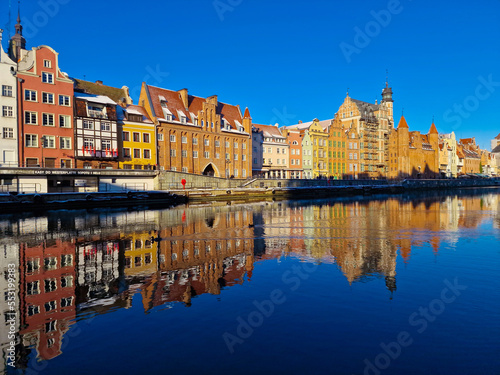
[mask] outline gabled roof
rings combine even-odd
[[[285,138],[282,134],[280,130],[277,126],[269,125],[253,124],[254,127],[259,130],[263,132],[264,137],[279,138]]]
[[[74,88],[75,92],[91,94],[95,95],[106,96],[110,98],[115,102],[120,103],[120,102],[129,104],[133,103],[128,93],[128,89],[126,87],[118,88],[107,86],[97,82],[95,83],[74,78],[70,78],[74,81]]]
[[[129,114],[142,115],[142,121],[145,123],[149,123],[153,124],[153,123],[144,107],[136,105],[128,105],[125,110],[126,113]]]
[[[166,121],[164,109],[172,115],[173,121],[180,121],[179,114],[185,114],[187,123],[193,125],[195,118],[203,108],[203,105],[208,99],[191,95],[187,95],[188,105],[187,110],[179,92],[148,85],[145,86],[149,91],[149,96],[151,99],[154,112],[159,119]],[[225,122],[229,124],[229,128],[233,130],[238,130],[238,124],[242,125],[242,116],[238,106],[226,104],[218,101],[217,104],[216,113],[221,115],[221,123]]]

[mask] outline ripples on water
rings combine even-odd
[[[499,215],[499,194],[493,189],[452,195],[386,197],[375,199],[292,202],[267,202],[256,204],[190,206],[158,211],[105,210],[52,212],[46,215],[0,216],[2,268],[14,263],[16,270],[16,370],[5,364],[4,373],[80,374],[207,373],[252,374],[256,373],[407,374],[500,374]],[[5,324],[0,343],[7,363],[9,325]],[[7,297],[0,304],[3,312],[8,312]],[[0,287],[7,293],[6,278],[1,278]]]

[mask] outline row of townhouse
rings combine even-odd
[[[117,88],[104,85],[102,81],[90,82],[70,77],[59,69],[58,53],[46,45],[27,50],[19,16],[15,35],[10,39],[8,54],[0,47],[1,120],[0,167],[19,167],[165,170],[220,177],[247,178],[254,176],[291,179],[336,178],[437,178],[482,173],[493,176],[498,174],[498,153],[480,150],[473,138],[457,141],[454,134],[439,134],[433,123],[427,135],[410,130],[403,116],[395,127],[393,115],[393,92],[386,81],[380,102],[370,103],[351,98],[348,93],[332,120],[318,120],[287,126],[253,124],[248,107],[242,112],[239,106],[220,102],[216,94],[207,98],[190,95],[187,89],[174,91],[142,83],[138,106],[134,105],[126,87]]]
[[[143,84],[138,105],[134,106],[127,87],[117,88],[104,85],[102,81],[93,82],[72,78],[60,69],[57,52],[47,46],[41,46],[27,50],[19,16],[15,34],[9,41],[8,54],[1,46],[2,31],[0,31],[0,100],[1,118],[0,167],[84,168],[93,169],[160,169],[221,177],[248,178],[251,174],[251,119],[248,107],[242,114],[241,107],[220,102],[216,95],[206,98],[189,95],[187,89],[173,91]]]
[[[319,120],[283,127],[253,124],[253,175],[265,178],[329,178],[338,179],[383,178],[399,179],[406,178],[452,178],[464,175],[476,175],[497,176],[500,158],[500,134],[492,143],[492,152],[480,149],[473,138],[457,140],[454,133],[440,135],[433,121],[427,134],[410,130],[405,118],[402,115],[397,127],[394,126],[392,90],[386,82],[386,86],[382,91],[382,99],[380,103],[373,104],[350,98],[349,93],[333,119]]]

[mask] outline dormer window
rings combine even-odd
[[[184,116],[182,116],[181,119],[181,123],[186,124],[187,122],[187,118]]]
[[[170,114],[167,114],[165,118],[166,118],[167,121],[172,121],[172,117],[174,117]]]

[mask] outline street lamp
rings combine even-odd
[[[42,153],[41,167],[44,168],[44,154],[45,142],[46,138],[47,137],[43,136],[41,138],[41,155]]]

